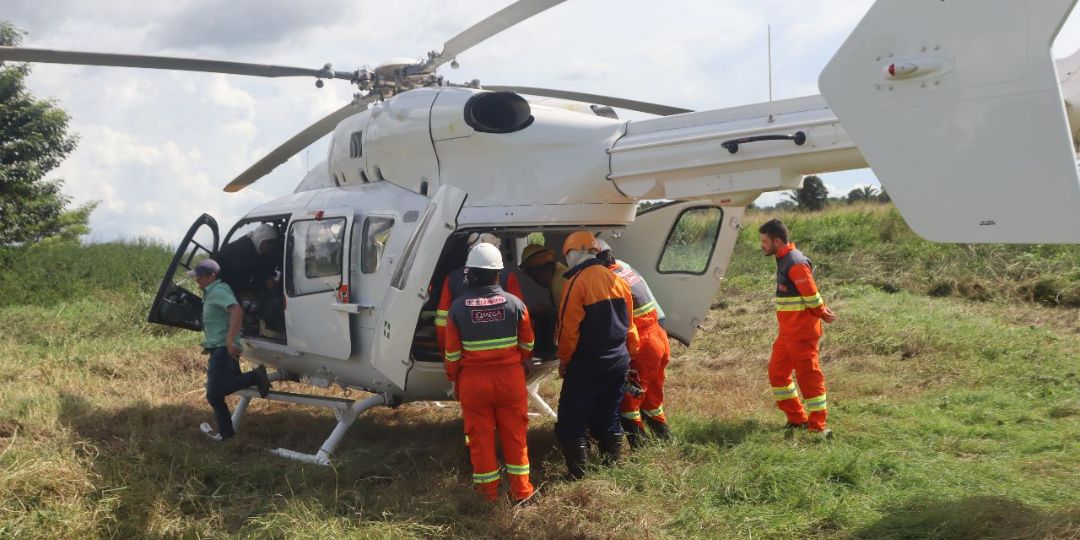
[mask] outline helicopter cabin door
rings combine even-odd
[[[152,323],[198,331],[202,331],[202,298],[191,289],[198,290],[194,280],[186,275],[198,262],[209,257],[218,250],[219,232],[216,220],[208,214],[202,214],[191,226],[181,242],[168,267],[152,305],[147,320]]]
[[[286,237],[284,275],[286,298],[285,313],[287,340],[290,347],[303,352],[338,359],[347,359],[353,351],[348,314],[333,307],[339,303],[339,295],[345,292],[348,240],[346,236],[352,221],[352,211],[305,211],[293,213]]]
[[[391,382],[401,389],[405,389],[408,372],[412,365],[411,351],[414,333],[420,312],[429,296],[429,286],[440,255],[447,240],[457,227],[457,218],[466,199],[466,192],[451,186],[442,186],[437,190],[417,223],[416,227],[405,246],[391,276],[390,285],[380,307],[371,350],[374,367]]]
[[[685,344],[691,342],[715,297],[728,264],[738,235],[738,223],[743,213],[743,208],[723,208],[707,201],[671,203],[652,207],[639,212],[634,223],[622,230],[602,236],[611,246],[617,258],[628,263],[645,279],[664,313],[663,326],[670,336]]]

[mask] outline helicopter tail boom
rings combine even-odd
[[[609,150],[611,171],[609,178],[624,195],[639,199],[676,199],[681,200],[709,198],[728,206],[745,206],[763,192],[798,188],[804,175],[866,167],[865,161],[821,96],[806,97],[720,110],[684,114],[629,123],[625,133]]]

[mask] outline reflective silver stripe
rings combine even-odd
[[[506,468],[508,473],[514,475],[528,475],[530,472],[530,468],[529,464],[519,465],[506,464]]]
[[[825,393],[816,397],[805,399],[805,405],[807,410],[812,412],[826,410],[827,408],[827,397]]]
[[[499,472],[500,471],[496,470],[488,473],[473,473],[473,483],[487,483],[491,482],[498,481],[499,477]]]
[[[465,351],[482,351],[498,349],[516,346],[518,343],[517,336],[488,340],[462,341],[462,346]]]

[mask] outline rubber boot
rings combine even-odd
[[[602,456],[602,461],[605,466],[612,466],[617,465],[621,457],[623,445],[623,433],[603,433],[598,441],[598,446]]]
[[[646,415],[643,415],[645,422],[656,437],[662,440],[670,440],[671,436],[670,429],[667,424]]]
[[[560,440],[560,444],[565,457],[568,470],[568,475],[570,479],[575,480],[582,479],[585,475],[585,470],[588,460],[588,449],[586,439],[583,437]]]
[[[637,423],[627,418],[621,418],[620,422],[626,435],[627,441],[631,450],[639,449],[645,445],[647,441],[647,436],[644,428]]]

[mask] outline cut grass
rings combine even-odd
[[[320,409],[254,402],[236,441],[224,446],[210,444],[196,429],[211,413],[202,398],[205,362],[193,333],[161,331],[142,323],[150,294],[145,290],[93,291],[80,300],[0,307],[0,537],[213,537],[222,536],[411,538],[454,537],[629,538],[654,537],[747,538],[1080,538],[1080,322],[1075,309],[1045,307],[1029,302],[975,301],[955,296],[935,298],[905,287],[890,294],[836,261],[860,260],[853,250],[811,254],[822,267],[822,293],[841,316],[822,341],[822,360],[829,384],[831,426],[839,435],[829,443],[802,433],[788,439],[767,388],[765,366],[775,327],[770,299],[771,260],[752,256],[753,243],[744,242],[718,301],[693,348],[677,347],[670,367],[667,404],[677,441],[636,452],[619,468],[596,471],[582,482],[566,483],[549,419],[534,419],[529,436],[534,483],[542,486],[541,507],[523,510],[485,505],[471,491],[458,407],[415,404],[367,412],[343,441],[332,468],[304,465],[270,456],[265,448],[315,449],[333,426],[333,418]],[[542,390],[553,401],[559,384],[549,380]]]

